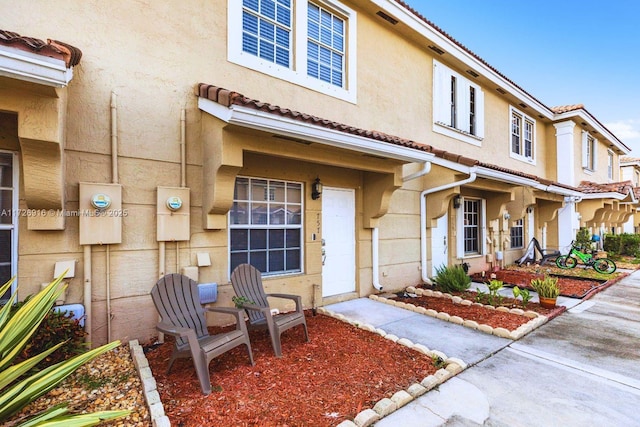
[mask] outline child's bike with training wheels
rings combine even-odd
[[[567,269],[574,268],[577,264],[579,259],[586,267],[591,266],[598,272],[605,274],[610,274],[616,271],[617,267],[614,261],[607,258],[596,258],[590,253],[582,252],[572,241],[572,246],[570,252],[566,255],[559,256],[556,260],[556,265],[562,269]]]

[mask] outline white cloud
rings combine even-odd
[[[630,120],[622,120],[605,124],[606,127],[616,136],[623,141],[631,139],[640,139],[640,120],[628,119]]]

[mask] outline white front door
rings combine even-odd
[[[322,194],[322,243],[323,257],[322,280],[322,293],[324,297],[356,291],[355,256],[355,191],[351,189],[331,188],[324,187]]]
[[[436,268],[443,266],[447,266],[448,262],[448,223],[447,214],[446,214],[437,219],[437,226],[433,228],[431,234],[432,238],[431,241],[432,277],[437,276]]]

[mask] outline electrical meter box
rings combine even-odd
[[[79,235],[80,245],[87,245],[118,244],[122,242],[122,218],[127,215],[127,211],[122,209],[122,186],[118,184],[81,183],[79,185],[79,208],[77,213],[79,218]]]
[[[190,238],[190,189],[179,187],[157,187],[157,241],[188,241]]]

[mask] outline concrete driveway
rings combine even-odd
[[[608,289],[581,303],[517,341],[504,340],[474,331],[471,337],[443,330],[443,336],[447,336],[449,356],[460,357],[472,366],[448,381],[376,423],[377,427],[480,426],[567,427],[601,426],[623,427],[640,426],[640,272],[636,272]],[[412,315],[409,320],[394,318],[389,325],[380,325],[383,329],[387,327],[406,328],[399,326],[408,321],[421,322]],[[424,338],[427,347],[438,349],[431,338]],[[434,335],[439,328],[429,324],[429,329]],[[457,348],[451,348],[455,340]],[[469,347],[475,352],[469,355]]]

